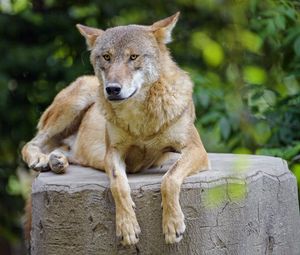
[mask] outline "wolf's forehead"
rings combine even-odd
[[[116,50],[121,50],[125,48],[132,48],[143,49],[152,48],[155,41],[153,36],[147,31],[145,27],[136,25],[132,25],[128,26],[122,26],[111,28],[106,30],[103,35],[98,42],[99,47],[104,50],[112,48]]]

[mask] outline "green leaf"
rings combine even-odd
[[[199,103],[205,108],[207,108],[209,105],[210,101],[210,97],[209,93],[206,92],[208,91],[202,90],[203,91],[199,92],[198,97]]]
[[[220,121],[220,126],[221,134],[223,138],[223,139],[227,140],[228,139],[230,134],[231,128],[230,124],[227,118],[226,117],[222,117]]]
[[[247,148],[243,147],[240,147],[233,150],[234,155],[235,154],[252,154],[251,150]]]
[[[213,67],[217,67],[222,64],[222,63],[224,59],[224,52],[222,47],[221,46],[221,45],[214,41],[210,40],[203,48],[203,57],[206,63],[211,66]]]
[[[294,45],[294,50],[296,55],[299,56],[300,56],[300,36],[297,36],[299,37],[295,40]]]
[[[262,121],[255,125],[255,126],[253,134],[255,140],[259,145],[263,145],[267,142],[271,135],[271,130],[269,126],[266,122],[265,122]]]
[[[296,177],[298,184],[299,187],[300,183],[300,164],[298,163],[296,164],[294,164],[292,168],[292,170],[294,174]]]
[[[200,119],[202,124],[205,125],[213,123],[216,123],[220,118],[221,114],[218,112],[213,111],[211,112],[210,112],[201,117],[201,119]]]
[[[256,84],[258,85],[263,84],[266,82],[267,76],[265,71],[263,68],[256,66],[245,66],[243,72],[243,76],[245,81],[251,84]]]
[[[276,95],[273,91],[269,90],[265,90],[263,96],[263,97],[268,105],[270,106],[274,106],[276,102]]]
[[[260,50],[262,45],[262,39],[256,34],[250,31],[246,30],[242,30],[240,33],[239,39],[244,48],[255,53],[259,53]]]
[[[282,30],[284,30],[286,26],[286,24],[285,17],[280,15],[279,13],[278,15],[276,15],[275,19],[275,23],[278,28]]]

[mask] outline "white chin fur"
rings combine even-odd
[[[139,90],[144,82],[143,76],[142,72],[139,72],[139,71],[134,74],[131,82],[129,86],[125,86],[122,88],[121,95],[122,98],[127,98],[131,96],[134,93]]]

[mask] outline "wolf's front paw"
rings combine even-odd
[[[180,208],[175,211],[172,212],[167,210],[168,209],[163,208],[163,231],[165,238],[165,242],[168,244],[173,244],[171,243],[179,242],[182,238],[186,227],[184,221],[184,216]]]
[[[49,159],[49,164],[52,171],[58,174],[64,173],[69,164],[67,159],[65,155],[63,153],[56,151],[55,151],[51,153]]]
[[[116,218],[116,232],[117,236],[121,238],[121,242],[124,246],[128,245],[132,245],[136,244],[139,240],[138,234],[139,235],[141,231],[134,212],[133,209],[128,212],[122,210],[118,210],[117,213]]]
[[[49,171],[50,169],[49,163],[49,159],[48,155],[43,154],[39,154],[33,162],[29,164],[29,168],[36,171],[41,172]]]

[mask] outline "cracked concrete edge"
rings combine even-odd
[[[210,188],[229,183],[244,183],[248,184],[262,177],[262,175],[272,179],[293,178],[296,180],[294,176],[289,170],[286,161],[279,158],[264,156],[256,156],[224,154],[210,154],[210,158],[213,166],[212,170],[201,172],[200,173],[186,178],[182,188],[197,187]],[[34,181],[32,189],[32,193],[37,193],[46,191],[69,192],[67,193],[79,192],[83,190],[98,190],[102,191],[109,188],[109,181],[105,173],[88,168],[77,166],[70,166],[68,174],[62,175],[57,175],[53,173],[41,173]],[[129,175],[129,181],[132,191],[151,189],[155,188],[159,189],[162,177],[172,163],[168,162],[164,167],[151,169],[134,175]],[[229,167],[247,158],[246,168],[241,166],[242,171],[239,170],[239,163],[233,167]],[[227,161],[223,170],[215,170],[222,165],[222,161]],[[259,165],[260,161],[264,166],[260,168]],[[265,161],[270,161],[269,166]],[[256,162],[252,164],[251,160]],[[259,168],[254,169],[255,166]]]

